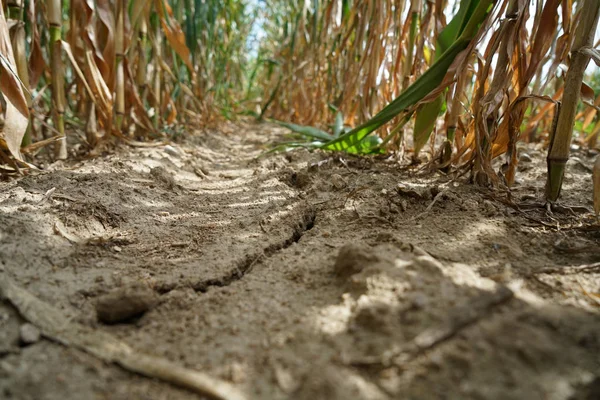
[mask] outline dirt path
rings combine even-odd
[[[600,399],[600,265],[600,227],[589,227],[590,214],[577,209],[572,213],[550,215],[538,208],[523,214],[473,186],[438,175],[427,175],[388,160],[341,158],[303,151],[255,159],[280,130],[263,126],[240,126],[236,135],[206,133],[184,145],[123,150],[113,155],[70,165],[53,166],[51,170],[0,185],[0,279],[10,279],[59,311],[75,323],[115,336],[139,352],[160,357],[229,382],[253,399]],[[189,399],[202,397],[172,385],[133,374],[75,348],[36,338],[9,302],[0,303],[0,398],[16,399]],[[540,198],[543,192],[544,154],[529,147],[513,195],[516,202]],[[590,158],[581,155],[569,164],[564,197],[565,204],[590,207]],[[127,319],[128,315],[145,311],[143,315]]]

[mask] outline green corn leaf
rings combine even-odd
[[[347,133],[325,144],[322,148],[329,150],[345,151],[351,153],[361,153],[359,143],[368,135],[394,118],[400,113],[413,106],[441,84],[447,71],[458,54],[466,49],[496,0],[473,0],[468,2],[469,9],[474,9],[468,20],[462,23],[463,28],[457,39],[435,62],[432,66],[411,85],[387,106],[371,119]]]
[[[479,1],[467,1],[463,0],[460,4],[459,11],[442,31],[436,41],[437,45],[436,48],[436,57],[439,56],[451,46],[457,39],[463,31],[467,23],[478,5]]]
[[[417,155],[427,142],[432,132],[443,104],[443,97],[440,95],[431,102],[420,106],[417,110],[417,112],[414,129],[414,154]]]
[[[413,131],[414,149],[414,155],[417,156],[423,147],[428,141],[444,103],[444,96],[441,94],[430,103],[419,106],[416,112],[414,132]],[[478,4],[474,1],[462,1],[458,12],[451,21],[442,31],[437,39],[434,60],[440,57],[457,39],[464,28],[465,18],[469,18],[474,11],[473,6]]]
[[[376,136],[369,136],[362,140],[357,146],[359,150],[358,153],[363,154],[382,154],[386,151],[380,145],[384,142],[380,137]]]
[[[309,126],[304,126],[291,123],[284,122],[276,120],[271,120],[277,124],[309,138],[317,139],[321,141],[330,141],[334,139],[334,137],[328,133],[317,128]]]

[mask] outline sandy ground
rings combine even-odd
[[[0,185],[0,280],[15,282],[78,326],[117,338],[141,354],[153,355],[230,383],[249,399],[600,399],[600,228],[591,215],[591,157],[579,151],[569,163],[561,205],[573,207],[552,213],[530,206],[543,197],[545,161],[543,152],[532,146],[524,148],[517,186],[512,190],[511,207],[505,193],[474,187],[463,179],[427,172],[392,159],[356,158],[302,150],[257,158],[281,131],[268,125],[241,125],[230,136],[207,131],[183,143],[151,148],[124,148],[109,156],[63,164]],[[0,306],[0,399],[200,399],[205,397],[163,381],[133,373],[70,345],[41,336],[6,299]]]

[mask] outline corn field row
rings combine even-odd
[[[116,139],[131,143],[168,139],[188,124],[201,126],[244,115],[278,121],[312,139],[312,143],[289,143],[356,153],[403,150],[408,142],[415,157],[427,146],[439,169],[447,170],[456,166],[470,168],[474,180],[482,184],[497,183],[500,178],[510,186],[515,179],[518,141],[545,141],[549,148],[547,199],[557,200],[574,127],[577,140],[592,148],[597,147],[600,130],[600,73],[584,74],[590,59],[599,64],[600,57],[595,40],[600,6],[596,0],[366,0],[273,0],[154,0],[150,1],[94,0],[53,1],[9,0],[1,7],[0,26],[0,90],[2,94],[2,165],[9,172],[34,163],[36,153],[51,149],[55,160],[70,156],[65,135],[72,136],[84,151],[98,151]],[[505,161],[500,171],[493,170],[491,161],[502,155]]]
[[[131,142],[164,137],[177,123],[192,121],[205,124],[214,120],[233,97],[230,92],[243,90],[243,60],[237,58],[245,57],[245,39],[251,26],[250,16],[245,14],[242,2],[200,1],[175,2],[172,6],[166,1],[84,0],[61,1],[10,0],[1,7],[3,13],[0,17],[2,68],[0,73],[1,91],[3,95],[3,162],[17,169],[27,158],[48,145],[52,145],[55,159],[65,159],[68,155],[65,134],[77,135],[88,151],[115,137]]]

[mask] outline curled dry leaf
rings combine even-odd
[[[27,128],[29,115],[28,106],[21,82],[16,71],[17,70],[9,34],[8,25],[1,7],[0,10],[0,91],[3,95],[6,102],[4,120],[4,125],[0,133],[0,146],[8,149],[13,156],[18,160],[22,160],[19,149],[21,142]]]
[[[156,0],[155,5],[157,11],[160,19],[160,22],[166,37],[169,43],[188,68],[191,73],[195,70],[191,62],[190,51],[185,42],[185,35],[179,24],[173,15],[173,11],[167,1],[163,0]]]
[[[600,154],[596,160],[593,169],[593,195],[594,209],[597,216],[600,215]]]

